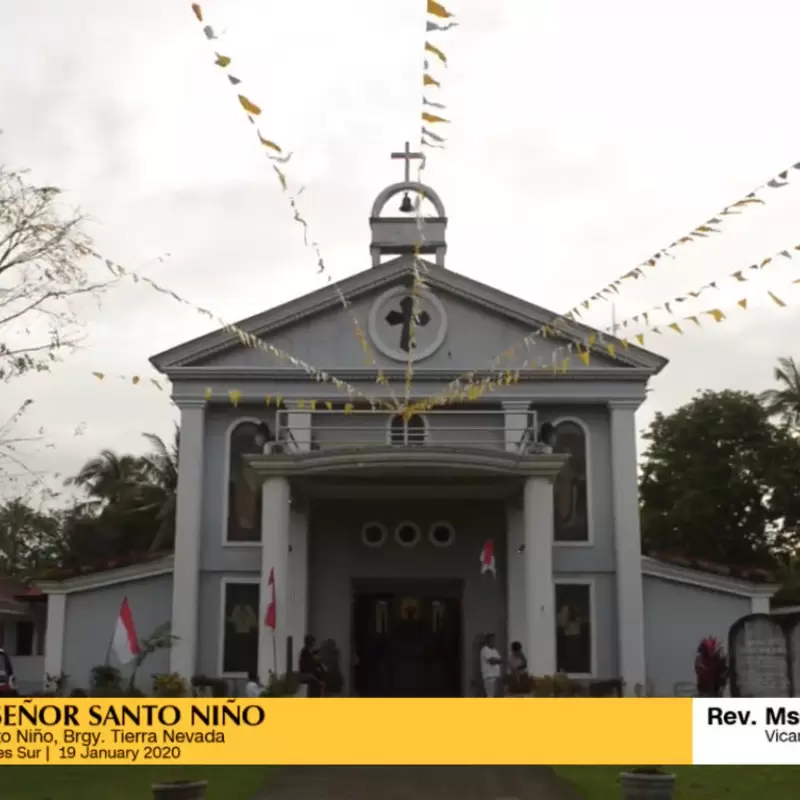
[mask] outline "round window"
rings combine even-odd
[[[396,527],[395,534],[395,538],[398,544],[404,547],[411,547],[417,544],[420,538],[420,530],[413,522],[403,522]]]
[[[385,526],[377,522],[370,522],[363,525],[361,537],[363,543],[370,547],[379,547],[384,544],[387,538],[388,534]]]
[[[434,546],[441,547],[446,547],[452,544],[455,539],[455,532],[453,526],[448,522],[440,521],[432,524],[429,530],[429,540]]]

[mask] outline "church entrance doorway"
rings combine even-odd
[[[352,623],[353,685],[356,695],[364,697],[456,697],[462,695],[462,586],[460,581],[354,581],[352,595]]]

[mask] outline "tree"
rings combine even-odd
[[[755,394],[730,390],[721,392],[705,391],[669,415],[657,414],[644,438],[649,444],[645,453],[640,485],[644,550],[676,551],[683,555],[731,564],[772,566],[795,551],[800,540],[797,532],[798,512],[795,487],[800,486],[800,444],[786,429],[771,422],[767,411]]]
[[[65,484],[83,488],[93,503],[96,514],[92,524],[102,536],[102,540],[117,554],[146,550],[155,551],[171,547],[174,540],[176,490],[177,492],[179,431],[176,427],[173,445],[169,447],[156,435],[149,433],[143,434],[151,445],[151,450],[143,456],[119,455],[110,450],[104,450],[96,457],[87,461],[77,475],[67,480]]]
[[[57,519],[48,513],[36,510],[21,498],[15,498],[0,505],[0,574],[21,578],[31,577],[59,563],[60,547],[59,527]]]
[[[98,293],[106,284],[92,284],[81,261],[90,251],[90,240],[80,229],[85,218],[76,211],[65,210],[58,206],[59,189],[51,186],[38,186],[27,182],[25,172],[11,170],[0,163],[0,379],[5,381],[30,371],[46,371],[65,349],[73,348],[80,339],[81,321],[73,302],[77,296]]]
[[[768,413],[772,416],[778,416],[794,429],[800,429],[800,370],[792,357],[780,357],[777,365],[774,369],[774,378],[780,387],[764,391],[760,396]]]

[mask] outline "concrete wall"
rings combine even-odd
[[[439,350],[424,361],[420,368],[469,370],[488,362],[530,333],[531,327],[437,289],[435,294],[444,306],[448,319],[447,334]],[[267,338],[271,343],[296,357],[329,370],[335,374],[345,368],[360,368],[364,366],[364,352],[354,333],[353,316],[360,320],[365,329],[374,301],[390,287],[384,287],[379,291],[371,293],[352,301],[349,311],[339,307],[270,334]],[[222,365],[227,367],[246,366],[275,366],[275,360],[262,350],[237,346],[229,352],[212,356],[203,362],[203,366]],[[533,340],[529,349],[522,348],[516,360],[536,359],[544,363],[560,363],[565,356],[563,351],[556,352],[564,343],[541,337]],[[379,368],[405,366],[385,356],[375,348],[374,357]],[[591,367],[613,365],[613,361],[600,355],[592,355]],[[573,359],[572,370],[586,369],[578,359]],[[506,366],[513,369],[515,363],[512,359]]]
[[[698,645],[703,637],[712,636],[719,638],[727,649],[728,631],[734,622],[751,611],[750,598],[713,591],[649,576],[644,576],[644,599],[646,662],[648,678],[653,682],[657,696],[672,696],[675,692],[675,684],[683,682],[695,684],[694,661]]]
[[[505,517],[502,505],[489,502],[451,501],[428,502],[416,501],[360,501],[315,503],[311,508],[309,546],[309,631],[320,641],[332,637],[340,648],[345,679],[350,680],[351,645],[350,641],[352,579],[460,579],[464,581],[462,636],[462,684],[465,694],[469,694],[472,675],[472,645],[478,634],[490,631],[497,632],[499,648],[505,649],[505,606],[506,598]],[[448,548],[436,548],[427,541],[428,526],[437,519],[452,522],[456,532],[455,543]],[[360,537],[363,524],[375,519],[389,528],[390,538],[381,548],[371,548],[363,544]],[[411,520],[422,529],[422,540],[413,548],[404,548],[393,541],[392,534],[396,526],[403,520]],[[479,558],[482,546],[488,537],[494,539],[498,578],[481,574]]]
[[[67,595],[64,640],[63,672],[67,675],[67,689],[89,689],[91,668],[105,662],[123,599],[128,598],[138,637],[145,640],[159,625],[170,621],[172,604],[172,575],[164,575],[71,594]],[[169,651],[163,650],[153,654],[144,662],[137,676],[137,686],[148,694],[152,690],[152,674],[169,672]],[[131,667],[119,665],[112,654],[111,664],[120,668],[125,681],[131,675]]]

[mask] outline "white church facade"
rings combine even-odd
[[[553,320],[554,314],[445,267],[447,219],[440,199],[431,188],[405,181],[381,191],[371,212],[372,266],[339,284],[349,308],[331,285],[239,323],[238,327],[349,384],[350,393],[249,346],[227,331],[214,332],[153,357],[154,366],[171,380],[181,428],[175,555],[42,586],[48,594],[45,669],[51,675],[66,673],[76,685],[104,656],[119,604],[127,596],[141,634],[170,619],[177,642],[146,670],[241,679],[253,670],[261,676],[295,662],[305,634],[337,643],[346,694],[370,696],[467,696],[473,693],[473,647],[481,635],[492,631],[503,649],[519,640],[535,676],[565,672],[581,680],[622,680],[628,693],[649,682],[658,694],[672,694],[680,683],[693,680],[693,654],[702,636],[726,637],[729,626],[743,615],[767,610],[774,587],[641,555],[635,417],[651,378],[666,366],[665,359],[636,347],[619,345],[612,359],[598,333],[571,322],[563,339],[539,337],[500,369],[519,370],[519,379],[472,400],[429,409],[407,418],[392,409],[393,398],[404,399],[406,369],[413,364],[412,403],[437,394]],[[411,216],[381,216],[388,201],[403,193],[423,193],[436,211],[420,223]],[[581,341],[599,335],[588,365],[574,357],[565,372],[540,366],[562,363],[569,340]],[[412,296],[416,249],[422,254],[425,288]],[[494,545],[495,573],[481,571],[480,555],[487,540]],[[554,427],[553,449],[531,447],[547,422]],[[263,625],[268,606],[275,600],[276,634]],[[364,324],[365,345],[354,334],[354,317]],[[371,408],[366,396],[387,404]]]

